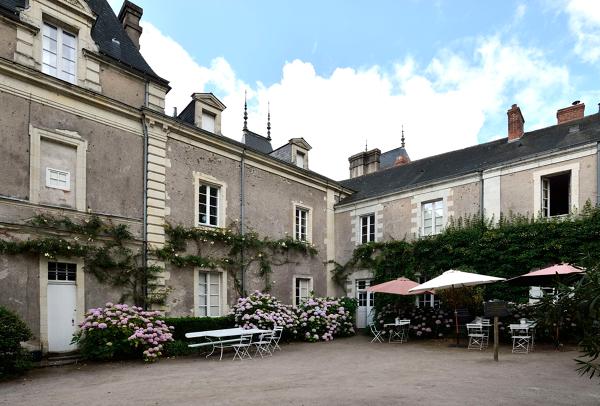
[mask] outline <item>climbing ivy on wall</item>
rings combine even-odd
[[[179,225],[175,226],[167,225],[165,229],[168,240],[163,249],[156,250],[156,257],[169,262],[178,267],[196,267],[208,269],[225,269],[232,276],[237,293],[244,296],[240,275],[242,271],[246,273],[256,266],[257,273],[264,281],[264,291],[269,292],[272,286],[271,279],[272,267],[294,262],[291,258],[291,254],[295,253],[307,256],[314,257],[318,252],[314,245],[287,237],[283,239],[273,240],[263,237],[252,231],[241,234],[235,223],[224,229],[185,228]]]
[[[535,218],[513,215],[501,218],[495,226],[492,221],[475,217],[453,220],[441,234],[412,241],[398,240],[368,243],[356,248],[347,264],[335,264],[334,279],[342,285],[351,270],[360,268],[371,269],[374,273],[374,282],[379,283],[402,276],[414,278],[417,273],[431,278],[449,269],[464,269],[484,274],[508,278],[526,273],[533,269],[563,262],[587,267],[600,262],[600,208],[593,208],[588,201],[580,214],[559,218]],[[502,283],[485,287],[485,297],[513,300],[519,295],[526,299],[527,288],[510,288]]]
[[[0,238],[0,255],[8,255],[31,254],[44,256],[51,260],[58,258],[83,258],[85,271],[95,276],[98,281],[120,289],[122,293],[121,301],[130,300],[138,306],[148,307],[153,304],[162,304],[166,297],[166,292],[160,292],[155,284],[158,274],[163,270],[156,266],[144,266],[142,261],[141,242],[137,242],[125,224],[116,225],[111,222],[103,222],[98,216],[90,216],[76,222],[67,217],[58,218],[47,215],[39,215],[28,221],[29,225],[35,228],[39,235],[26,240]]]

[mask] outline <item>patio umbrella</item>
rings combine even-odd
[[[579,274],[583,274],[586,271],[568,264],[561,264],[559,265],[555,265],[542,269],[530,272],[526,274],[513,278],[507,280],[506,282],[515,286],[546,286],[553,285],[558,280],[562,280],[568,277]]]
[[[439,276],[408,290],[412,292],[436,289],[436,290],[460,288],[492,283],[499,281],[505,280],[505,278],[496,277],[454,270],[448,270]],[[459,334],[458,317],[456,307],[456,303],[454,303],[455,307],[455,320],[457,343],[458,347]]]
[[[366,290],[370,292],[386,293],[400,295],[415,295],[419,294],[424,293],[423,291],[409,292],[410,289],[415,287],[419,285],[418,283],[404,277],[401,277],[394,280],[389,281],[379,284],[371,286]]]

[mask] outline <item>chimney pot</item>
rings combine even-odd
[[[573,121],[580,119],[584,117],[585,108],[585,104],[580,102],[578,99],[571,104],[573,105],[557,110],[556,116],[557,118],[557,124],[567,123]]]
[[[135,4],[127,0],[125,0],[118,15],[118,18],[125,31],[133,43],[138,49],[140,48],[139,39],[142,33],[142,28],[140,25],[140,21],[143,14],[143,9]]]
[[[522,137],[524,133],[524,119],[520,109],[517,104],[513,104],[511,108],[507,111],[508,119],[508,141],[516,140]]]

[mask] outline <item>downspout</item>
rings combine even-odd
[[[245,146],[242,150],[240,165],[240,232],[241,236],[244,236],[245,206],[245,155],[246,151]],[[241,255],[241,264],[240,268],[241,276],[241,290],[242,296],[245,296],[245,280],[244,257],[244,245],[242,244],[240,255]]]
[[[147,190],[148,158],[148,132],[145,114],[142,107],[141,112],[141,120],[143,135],[143,216],[142,259],[142,265],[144,269],[143,291],[144,297],[143,307],[147,310],[148,306],[147,302],[148,294],[148,281],[147,277],[148,255],[147,232]],[[144,107],[148,105],[149,82],[147,80],[145,86]]]
[[[480,207],[479,213],[480,215],[480,219],[482,223],[483,223],[485,219],[484,202],[484,187],[483,170],[480,170],[479,173],[480,193],[480,203],[479,201]]]

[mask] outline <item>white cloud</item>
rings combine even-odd
[[[267,100],[271,103],[273,146],[278,147],[293,137],[304,137],[313,147],[310,156],[310,168],[335,179],[347,178],[349,156],[362,150],[367,138],[369,148],[379,148],[384,151],[400,146],[401,125],[405,127],[408,153],[415,159],[476,144],[482,127],[491,120],[501,123],[501,132],[487,135],[486,139],[506,136],[506,111],[512,103],[520,103],[529,129],[552,124],[556,108],[561,107],[570,91],[569,74],[567,68],[550,64],[538,50],[523,47],[517,42],[503,41],[498,37],[481,38],[470,56],[466,56],[443,50],[427,66],[421,67],[409,55],[389,72],[375,65],[366,69],[338,68],[329,76],[318,75],[311,63],[298,60],[287,62],[283,67],[281,80],[267,87],[259,82],[251,84],[245,83],[237,77],[235,71],[224,58],[217,58],[207,67],[199,65],[182,47],[146,21],[141,39],[142,53],[158,74],[171,81],[172,90],[167,97],[167,114],[176,106],[181,110],[189,102],[191,93],[198,91],[212,91],[228,106],[223,115],[223,134],[237,140],[241,138],[243,100],[244,89],[249,89],[249,129],[266,134]],[[560,100],[559,106],[548,101]]]
[[[584,61],[592,63],[600,60],[600,2],[596,0],[568,0],[565,9],[569,17],[569,25],[570,29],[577,41],[574,50]]]

